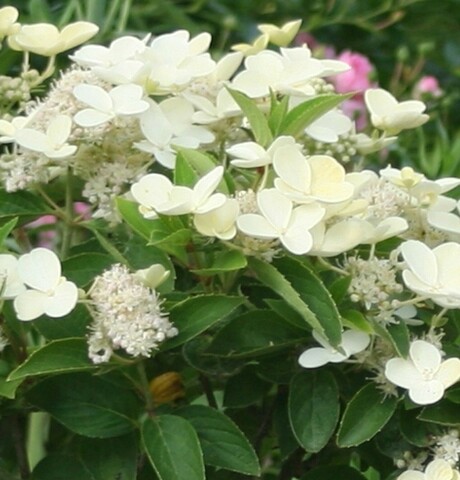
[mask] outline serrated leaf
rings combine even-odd
[[[65,480],[95,480],[93,476],[86,470],[82,462],[77,458],[69,454],[62,454],[52,453],[41,460],[36,466],[33,471],[33,480],[62,480],[63,476],[63,472],[65,472]]]
[[[409,330],[406,323],[402,320],[396,324],[392,324],[387,326],[387,330],[397,353],[402,357],[407,358],[409,353],[410,343],[410,337]]]
[[[130,386],[114,382],[115,378],[120,378],[108,375],[100,376],[94,376],[88,373],[80,372],[53,376],[38,383],[28,391],[26,398],[31,404],[48,413],[70,430],[80,435],[95,438],[109,438],[126,434],[135,429],[140,407],[139,398],[131,391]]]
[[[397,398],[390,396],[385,398],[382,392],[373,383],[369,383],[356,393],[347,406],[343,415],[340,425],[337,438],[337,444],[343,448],[359,445],[370,439],[380,431],[392,416],[396,408],[398,402]]]
[[[305,330],[299,329],[286,322],[278,315],[274,312],[269,310],[252,310],[232,320],[219,331],[208,349],[208,353],[221,356],[229,356],[233,358],[250,357],[274,353],[307,338],[308,334]]]
[[[239,270],[247,266],[247,260],[245,255],[241,252],[237,250],[228,250],[230,251],[219,252],[214,258],[210,267],[192,270],[191,271],[196,274],[203,276],[211,276],[223,273]]]
[[[192,405],[179,409],[176,413],[190,422],[197,433],[200,442],[204,457],[204,464],[241,473],[247,475],[260,476],[260,468],[258,459],[252,446],[244,435],[234,422],[223,413],[209,407],[198,405]]]
[[[340,409],[339,400],[339,389],[332,374],[327,371],[313,370],[299,373],[292,379],[289,397],[289,417],[292,429],[300,445],[309,452],[318,452],[326,445],[333,433],[338,422]]]
[[[22,190],[21,191],[13,192],[0,191],[0,218],[38,216],[53,213],[48,205],[43,202],[41,198],[28,191]]]
[[[234,311],[237,307],[243,303],[244,299],[240,297],[235,297],[223,295],[214,295],[210,294],[189,298],[177,304],[171,309],[169,318],[172,322],[179,332],[177,336],[167,340],[163,345],[161,349],[166,350],[179,346],[203,332],[208,328],[220,321]]]
[[[266,116],[260,110],[254,100],[251,99],[246,95],[236,90],[228,89],[229,92],[241,109],[248,120],[256,142],[263,147],[267,147],[272,142],[273,138]]]
[[[351,97],[354,94],[323,94],[307,100],[293,108],[286,116],[279,129],[279,135],[290,135],[295,137],[303,132],[306,127],[326,113],[339,105],[345,100]]]
[[[100,439],[82,439],[79,450],[79,457],[81,461],[94,480],[137,480],[138,447],[137,436],[133,434],[129,434],[124,436]]]
[[[68,258],[62,262],[63,273],[67,279],[75,283],[80,287],[84,287],[93,281],[95,277],[107,269],[114,263],[114,259],[108,255],[97,253],[83,253]]]
[[[452,402],[444,399],[434,405],[431,405],[424,408],[417,418],[420,420],[437,424],[447,426],[458,426],[460,423],[460,404]]]
[[[192,426],[187,420],[175,415],[162,415],[155,418],[150,418],[142,425],[142,442],[146,453],[160,480],[205,480],[205,473],[202,453],[197,434]]]
[[[308,267],[298,260],[291,257],[285,257],[285,258],[274,261],[274,265],[285,277],[291,284],[299,294],[301,298],[313,313],[316,317],[322,328],[327,339],[332,346],[339,346],[341,342],[342,323],[340,315],[332,296],[326,287],[317,275]]]
[[[55,373],[64,373],[74,371],[81,371],[93,369],[97,367],[89,360],[88,353],[88,344],[84,338],[68,338],[53,341],[45,345],[31,354],[23,363],[9,374],[8,381],[20,380],[30,376],[41,375]]]
[[[347,465],[331,465],[329,466],[322,466],[315,468],[311,470],[305,475],[301,477],[301,480],[335,480],[339,479],[350,480],[367,480],[367,477],[362,474],[357,470]]]
[[[324,334],[324,329],[314,314],[303,300],[300,295],[291,284],[273,265],[256,258],[248,258],[248,265],[255,274],[260,282],[270,288],[281,297],[302,316],[306,323],[319,332]]]

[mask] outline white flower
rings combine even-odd
[[[275,45],[284,47],[288,45],[294,38],[297,34],[299,30],[302,20],[297,20],[289,22],[285,23],[282,27],[278,27],[272,24],[261,24],[257,27],[260,32],[269,36],[269,41]]]
[[[349,357],[366,349],[370,342],[370,336],[362,331],[352,330],[345,331],[342,335],[342,342],[338,348],[343,351],[343,353],[333,347],[313,329],[313,336],[317,342],[323,347],[316,347],[305,350],[300,356],[298,360],[299,364],[305,368],[316,368],[324,365],[328,363],[340,363],[349,358]]]
[[[118,116],[127,116],[138,115],[146,111],[149,107],[149,102],[142,100],[143,94],[143,90],[140,86],[130,84],[117,86],[109,92],[98,86],[94,85],[80,84],[74,88],[73,92],[76,98],[91,107],[81,110],[75,115],[74,120],[78,125],[85,127],[92,127],[100,125],[109,121]]]
[[[391,168],[393,167],[389,166],[379,171],[380,176],[391,182],[393,184],[401,188],[407,189],[411,189],[417,185],[424,180],[426,180],[425,175],[417,173],[410,167],[404,167],[401,169]]]
[[[377,128],[385,131],[387,135],[395,135],[403,130],[417,127],[427,122],[430,116],[422,113],[427,109],[423,102],[416,100],[405,101],[400,103],[388,92],[382,89],[367,89],[364,96],[366,105],[371,114],[371,122]]]
[[[183,186],[176,186],[166,177],[160,174],[149,174],[143,177],[131,187],[131,192],[136,201],[141,205],[139,209],[145,218],[155,218],[156,214],[173,215],[181,215],[191,213],[196,213],[200,214],[207,213],[219,207],[225,203],[226,199],[225,195],[221,193],[212,194],[223,177],[223,167],[219,166],[209,172],[197,182],[193,189]]]
[[[190,33],[182,29],[175,32],[155,37],[140,58],[144,64],[144,69],[138,72],[138,81],[145,85],[147,92],[155,94],[164,94],[184,90],[194,79],[206,76],[214,71],[216,65],[207,52],[211,41],[211,35],[203,32],[190,40]]]
[[[65,26],[60,32],[53,24],[41,23],[30,25],[23,25],[17,33],[9,38],[9,43],[12,48],[16,50],[27,51],[45,56],[53,56],[83,43],[93,37],[99,30],[98,26],[89,22],[79,21]]]
[[[453,242],[448,242],[431,249],[422,242],[414,240],[405,241],[401,246],[401,253],[406,263],[407,267],[402,273],[404,281],[408,288],[418,294],[432,299],[432,301],[446,308],[460,308],[460,244]]]
[[[385,375],[389,381],[398,386],[408,389],[409,396],[412,401],[420,405],[425,405],[432,404],[440,400],[443,396],[445,390],[460,379],[460,358],[450,358],[442,362],[441,352],[432,344],[422,340],[416,340],[411,343],[409,351],[409,359],[397,358],[390,359],[386,364],[385,371]]]
[[[135,58],[139,54],[140,54],[146,49],[146,45],[145,41],[139,39],[131,36],[123,36],[111,42],[110,46],[106,47],[101,45],[88,45],[80,48],[70,57],[74,62],[82,66],[92,67],[95,66],[109,68],[121,62]]]
[[[20,27],[19,23],[16,23],[19,15],[18,11],[15,7],[7,6],[0,9],[0,41],[6,36],[12,35],[18,31]]]
[[[241,215],[237,220],[238,229],[247,235],[262,239],[279,239],[286,249],[295,254],[305,254],[312,248],[312,237],[309,231],[323,218],[325,210],[316,203],[294,207],[292,201],[287,198],[275,189],[267,189],[257,193],[257,202],[261,215],[252,213]]]
[[[409,470],[405,472],[398,476],[396,480],[460,480],[460,473],[450,465],[444,460],[440,459],[436,459],[429,463],[426,468],[424,473],[416,470]]]
[[[18,271],[18,261],[16,257],[10,254],[0,254],[0,298],[5,299],[11,299],[15,297],[26,290],[24,283],[20,279]]]
[[[232,50],[243,53],[246,57],[257,54],[262,51],[267,47],[269,40],[269,34],[263,34],[255,38],[252,44],[248,44],[244,43],[236,44],[231,47]]]
[[[29,128],[23,128],[15,132],[15,141],[21,146],[30,150],[42,153],[49,158],[54,159],[58,159],[68,157],[74,154],[78,147],[66,143],[71,132],[72,124],[72,119],[66,115],[57,115],[50,123],[45,133]]]
[[[95,279],[90,295],[94,309],[94,320],[91,326],[91,334],[88,339],[89,347],[89,356],[94,363],[101,363],[109,360],[113,350],[121,348],[134,357],[142,356],[149,357],[153,349],[158,349],[159,345],[168,338],[175,336],[178,332],[169,321],[168,317],[161,310],[161,302],[157,293],[146,285],[144,280],[139,275],[130,273],[124,265],[116,264]]]
[[[193,221],[194,225],[198,232],[205,236],[216,237],[223,240],[231,240],[236,234],[236,220],[239,213],[239,206],[237,200],[227,198],[223,205],[206,213],[199,214],[195,214]]]
[[[333,110],[328,112],[313,122],[305,129],[305,133],[315,140],[326,143],[335,143],[339,141],[340,136],[350,132],[353,127],[353,122],[348,116],[337,110]]]
[[[163,265],[159,264],[155,264],[145,269],[138,270],[133,274],[137,279],[141,280],[144,285],[152,290],[155,289],[169,277],[170,271],[165,269]]]
[[[269,95],[271,91],[284,94],[313,95],[315,91],[309,81],[324,74],[325,68],[321,61],[311,57],[310,51],[306,48],[298,48],[294,49],[281,49],[282,54],[267,50],[245,58],[245,70],[236,75],[232,83],[232,88],[241,91],[253,99]]]
[[[266,150],[258,144],[254,142],[246,142],[234,145],[226,150],[228,154],[236,158],[231,161],[232,165],[242,168],[255,168],[268,165],[272,163],[275,152],[281,147],[286,145],[290,145],[301,152],[301,145],[297,144],[296,143],[294,138],[289,136],[282,136],[275,139],[268,149]]]
[[[29,253],[21,256],[18,261],[18,271],[21,281],[30,288],[14,298],[14,307],[19,320],[27,321],[35,319],[44,314],[54,318],[65,316],[72,311],[78,301],[78,290],[76,285],[61,276],[61,264],[55,253],[44,248],[36,248]]]
[[[325,155],[315,155],[305,158],[295,145],[284,145],[274,152],[273,166],[279,178],[275,178],[275,187],[281,192],[292,200],[299,203],[308,203],[312,201],[317,201],[329,204],[342,202],[350,199],[355,191],[353,185],[346,181],[344,168],[332,157]]]
[[[170,169],[174,168],[176,155],[174,150],[174,146],[189,148],[197,148],[200,144],[213,142],[215,136],[204,127],[191,124],[194,111],[192,104],[184,98],[174,97],[166,100],[158,104],[152,101],[149,109],[141,115],[141,129],[146,139],[134,144],[139,149],[153,154],[158,162]]]

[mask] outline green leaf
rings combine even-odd
[[[197,433],[203,453],[205,464],[241,473],[247,475],[260,476],[260,469],[258,459],[252,446],[244,435],[232,420],[223,413],[209,407],[198,405],[192,405],[179,409],[176,413],[190,422]]]
[[[292,379],[289,398],[289,416],[292,429],[300,445],[309,452],[319,452],[327,443],[335,430],[339,417],[340,410],[339,399],[339,390],[333,375],[327,371],[312,370],[299,373]]]
[[[397,398],[390,396],[385,398],[380,390],[373,383],[369,383],[357,392],[348,404],[342,418],[338,434],[337,441],[339,447],[349,447],[359,445],[370,439],[382,429],[392,416],[396,408],[398,402]]]
[[[178,416],[172,415],[162,415],[155,418],[150,418],[142,425],[142,442],[146,453],[160,480],[205,480],[205,473],[202,453],[197,433],[188,421]]]
[[[333,346],[338,346],[341,342],[341,336],[342,328],[341,317],[334,301],[330,293],[322,282],[315,274],[312,270],[298,260],[290,257],[285,257],[274,262],[273,264],[299,294],[301,298],[313,313],[322,327],[320,331],[324,333],[329,342]]]
[[[326,113],[342,103],[346,99],[351,98],[352,94],[322,94],[306,101],[293,108],[285,117],[279,129],[279,135],[290,135],[295,137],[303,132],[306,127]]]
[[[41,198],[27,191],[23,190],[22,191],[12,192],[0,191],[0,219],[16,217],[40,216],[42,215],[52,213],[50,207],[43,202]]]
[[[281,101],[278,101],[274,95],[272,95],[272,99],[271,108],[268,120],[269,126],[272,133],[274,137],[277,137],[279,132],[280,128],[288,110],[289,102],[289,96],[284,96]]]
[[[241,109],[247,118],[254,136],[254,140],[263,147],[269,146],[273,139],[273,137],[269,127],[268,121],[257,105],[255,101],[251,99],[246,95],[236,90],[228,89],[229,92]]]
[[[228,250],[230,251],[219,252],[214,258],[210,267],[201,269],[191,270],[194,273],[204,276],[211,276],[223,273],[239,270],[247,266],[247,261],[246,257],[243,253],[238,250]]]
[[[279,315],[284,318],[287,322],[298,328],[303,329],[308,331],[311,329],[308,325],[304,320],[300,313],[289,305],[286,301],[279,299],[264,299],[264,302],[274,311]]]
[[[402,320],[396,324],[392,324],[387,326],[387,330],[391,338],[392,343],[400,356],[407,358],[409,353],[410,341],[409,331],[406,323]]]
[[[366,317],[363,313],[356,310],[347,310],[342,313],[342,319],[344,326],[351,328],[355,328],[356,329],[372,335],[376,333],[374,329]]]
[[[79,451],[79,457],[86,468],[95,480],[136,480],[137,476],[138,448],[136,435],[131,434],[114,438],[94,439],[82,439]]]
[[[0,227],[0,247],[3,247],[3,245],[5,241],[15,227],[18,221],[18,217],[15,217]]]
[[[139,204],[135,202],[124,199],[125,198],[117,197],[116,200],[116,205],[119,212],[124,221],[136,232],[142,237],[149,241],[151,236],[152,224],[153,220],[147,220],[140,214],[139,209]]]
[[[23,379],[18,380],[10,381],[5,377],[0,377],[0,397],[4,397],[10,399],[14,399],[16,395],[16,391],[17,389],[21,384],[23,380]]]
[[[95,480],[93,476],[91,476],[79,459],[69,454],[51,454],[42,459],[33,470],[32,480],[61,480],[65,477],[65,480]]]
[[[269,310],[251,310],[232,320],[219,331],[216,335],[208,350],[208,353],[223,356],[230,356],[234,358],[272,354],[279,350],[287,347],[307,338],[308,334],[305,330],[299,329],[286,322],[278,315],[274,312]]]
[[[186,159],[183,154],[178,153],[176,157],[176,162],[174,170],[174,183],[177,185],[184,186],[192,188],[195,184],[199,178],[199,176],[192,167]]]
[[[271,264],[254,257],[248,259],[249,266],[261,283],[267,286],[280,296],[293,308],[300,314],[307,324],[321,333],[325,333],[323,328],[314,314],[303,300],[298,292],[294,288],[290,282]]]
[[[34,321],[34,326],[47,340],[54,340],[64,338],[85,337],[88,332],[88,327],[92,321],[92,318],[85,306],[81,304],[77,304],[76,308],[66,316],[61,318],[56,318],[42,317]]]
[[[257,376],[255,369],[250,365],[245,368],[240,372],[228,379],[225,387],[223,404],[229,408],[239,408],[246,407],[255,403],[263,398],[267,394],[271,387],[271,384]]]
[[[422,448],[427,448],[432,445],[433,433],[433,425],[429,422],[420,421],[417,417],[420,411],[414,409],[414,410],[405,411],[401,412],[400,421],[400,431],[406,440],[412,444]]]
[[[80,287],[84,287],[93,281],[95,277],[111,266],[114,262],[113,258],[107,255],[98,253],[83,253],[68,258],[62,262],[63,273],[67,279],[75,283]]]
[[[167,340],[163,345],[162,350],[166,350],[174,348],[184,343],[200,334],[210,327],[223,319],[239,306],[243,303],[244,299],[240,297],[235,297],[223,295],[210,295],[202,295],[189,298],[177,304],[171,309],[169,318],[172,322],[179,332],[177,336]]]
[[[278,440],[278,444],[280,451],[281,459],[284,460],[288,458],[293,452],[299,448],[297,440],[293,432],[289,418],[288,405],[288,397],[287,392],[279,392],[276,402],[273,418],[273,424],[275,433]]]
[[[451,402],[451,401],[443,399],[437,403],[424,408],[417,418],[420,420],[437,424],[447,426],[458,426],[460,423],[460,404]]]
[[[69,338],[52,341],[34,352],[20,365],[10,373],[8,380],[19,380],[31,376],[55,373],[64,373],[74,371],[90,370],[97,367],[88,359],[88,346],[85,338]]]
[[[333,465],[329,466],[322,466],[315,468],[311,470],[305,475],[301,477],[301,480],[335,480],[339,479],[350,480],[365,480],[368,478],[362,474],[357,470],[349,466],[345,465]]]
[[[135,428],[135,422],[139,413],[139,400],[127,385],[121,385],[119,381],[115,384],[115,377],[110,375],[94,376],[88,373],[71,373],[48,378],[35,385],[28,393],[26,397],[30,403],[45,411],[70,430],[80,435],[95,438],[108,438],[126,434]]]

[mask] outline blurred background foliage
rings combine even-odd
[[[412,164],[430,177],[460,174],[460,0],[319,0],[15,0],[0,2],[4,5],[13,4],[21,12],[20,23],[50,22],[62,27],[71,21],[88,20],[100,25],[100,32],[92,42],[107,43],[118,36],[133,33],[141,36],[149,33],[158,34],[181,28],[189,30],[193,35],[206,30],[212,34],[214,55],[227,50],[235,43],[250,42],[258,35],[257,24],[272,23],[280,25],[287,21],[299,18],[303,20],[301,31],[309,33],[321,44],[333,47],[337,53],[350,50],[366,55],[376,67],[376,80],[380,86],[389,90],[400,100],[411,97],[415,82],[423,75],[434,75],[438,80],[445,95],[427,105],[433,121],[425,126],[417,138],[414,134],[408,144],[401,143],[391,160],[394,165]],[[16,54],[3,50],[0,56],[0,73],[6,74],[17,63]]]

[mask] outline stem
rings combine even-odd
[[[145,365],[143,361],[142,361],[137,364],[137,369],[141,383],[142,392],[145,400],[147,414],[152,418],[155,414],[155,409],[152,395],[150,391],[150,387],[149,382],[145,369]]]
[[[205,375],[201,374],[199,376],[199,380],[201,384],[207,400],[209,406],[215,409],[218,409],[218,405],[213,392],[211,384],[209,380]]]
[[[66,219],[63,234],[61,248],[61,260],[65,259],[69,252],[71,246],[73,233],[73,215],[74,213],[73,208],[72,185],[72,180],[73,176],[69,167],[67,174],[67,179],[65,197],[65,209]]]
[[[23,434],[21,430],[21,426],[17,415],[13,415],[10,419],[13,444],[15,450],[21,479],[25,480],[30,478],[30,469],[27,458]]]

